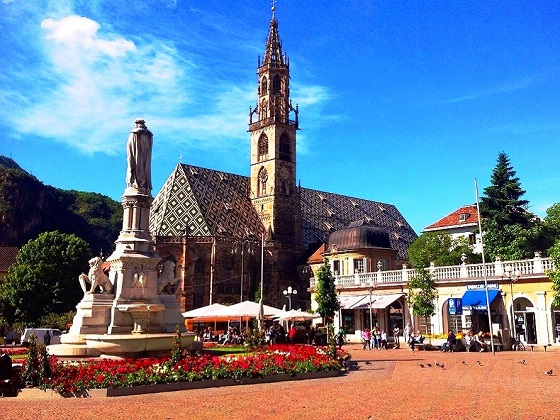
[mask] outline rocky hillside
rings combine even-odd
[[[122,224],[122,208],[120,203],[106,196],[100,194],[58,189],[44,184],[21,168],[14,160],[0,155],[0,245],[20,247],[31,239],[35,239],[39,233],[56,230],[65,233],[72,233],[88,242],[94,255],[98,255],[102,249],[105,256],[112,251]]]

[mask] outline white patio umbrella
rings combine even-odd
[[[255,318],[259,318],[260,307],[260,303],[249,301],[246,301],[227,307],[224,309],[219,311],[219,314],[230,317],[234,319],[242,317]],[[264,317],[271,317],[282,312],[280,309],[269,306],[263,304],[262,307]]]
[[[305,321],[315,319],[320,317],[320,315],[301,311],[302,310],[291,310],[284,313],[285,314],[280,314],[274,317],[274,318],[278,320],[299,321]]]
[[[213,316],[213,312],[219,311],[227,307],[218,303],[215,303],[210,305],[184,312],[181,314],[186,318],[195,318],[207,316]]]

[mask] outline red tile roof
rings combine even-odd
[[[443,230],[447,228],[462,226],[470,226],[478,224],[478,217],[477,208],[475,204],[463,206],[453,212],[436,222],[426,227],[423,231],[432,231]]]
[[[0,248],[0,271],[7,272],[9,267],[16,261],[16,257],[18,252],[19,251],[17,247],[12,247],[4,246]]]
[[[321,255],[326,251],[326,244],[322,244],[311,256],[306,263],[311,264],[318,264],[323,263],[324,259],[325,258]]]

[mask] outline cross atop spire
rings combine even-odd
[[[275,12],[276,8],[275,5],[277,0],[271,0],[272,19],[273,20],[275,20]]]

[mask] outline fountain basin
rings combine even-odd
[[[159,353],[169,353],[172,347],[173,342],[176,337],[175,333],[164,333],[162,334],[117,334],[87,335],[85,339],[87,347],[97,353],[103,355],[122,356],[155,355]],[[183,333],[180,338],[182,348],[190,348],[194,341],[195,333]]]
[[[130,313],[133,319],[134,327],[131,332],[134,334],[143,334],[149,331],[149,325],[152,320],[153,315],[157,313],[165,310],[165,305],[161,304],[133,303],[128,304],[123,304],[117,305],[117,309],[122,312]]]

